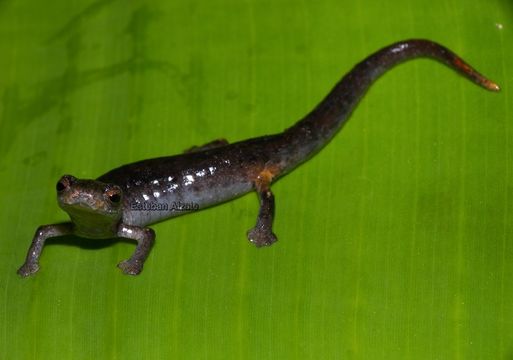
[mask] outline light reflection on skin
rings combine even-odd
[[[195,180],[193,176],[191,175],[187,175],[183,178],[185,179],[184,185],[187,186],[192,184]]]

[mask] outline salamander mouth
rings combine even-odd
[[[119,209],[114,209],[108,206],[104,202],[100,201],[93,202],[87,201],[82,201],[78,201],[68,202],[59,202],[60,207],[68,213],[81,214],[79,213],[85,214],[101,216],[114,217],[120,212]]]
[[[67,203],[62,204],[62,207],[66,210],[73,210],[91,213],[98,213],[98,209],[94,207],[87,203],[80,202],[76,202],[76,203]]]

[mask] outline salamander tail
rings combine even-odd
[[[284,132],[288,142],[292,144],[295,154],[294,159],[288,159],[293,166],[303,162],[328,143],[330,140],[345,123],[360,100],[376,79],[396,65],[415,58],[432,58],[454,69],[475,83],[491,91],[500,91],[499,85],[482,75],[453,52],[440,44],[427,40],[413,39],[394,43],[374,53],[358,64],[339,81],[323,101],[306,116]]]

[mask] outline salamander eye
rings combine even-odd
[[[105,192],[106,197],[108,198],[111,203],[116,204],[116,205],[120,203],[122,195],[121,189],[119,187],[115,186],[113,187],[109,187]]]
[[[56,190],[59,192],[63,191],[66,187],[66,185],[62,182],[64,181],[58,181],[56,185]]]
[[[109,195],[109,198],[111,202],[115,203],[119,203],[121,199],[121,197],[118,193],[114,193],[114,194]]]
[[[61,192],[69,187],[76,179],[76,178],[70,175],[63,175],[60,180],[57,182],[56,187],[57,192]]]

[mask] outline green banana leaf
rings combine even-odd
[[[277,1],[132,1],[110,0],[43,1],[1,0],[0,9],[0,229],[0,359],[513,359],[513,129],[510,88],[513,82],[513,4],[510,0]],[[323,151],[273,186],[276,202],[275,232],[280,240],[271,247],[258,249],[246,240],[245,231],[254,225],[259,204],[254,193],[213,208],[154,225],[158,238],[140,277],[124,276],[115,265],[134,251],[133,242],[88,240],[71,237],[47,241],[41,260],[41,271],[26,280],[17,275],[37,225],[67,220],[55,201],[55,183],[63,173],[91,179],[123,163],[170,154],[223,137],[233,141],[281,131],[312,109],[351,66],[381,47],[406,38],[429,38],[449,47],[503,87],[500,93],[487,92],[435,61],[419,60],[401,65],[380,79],[363,99],[347,125]]]

